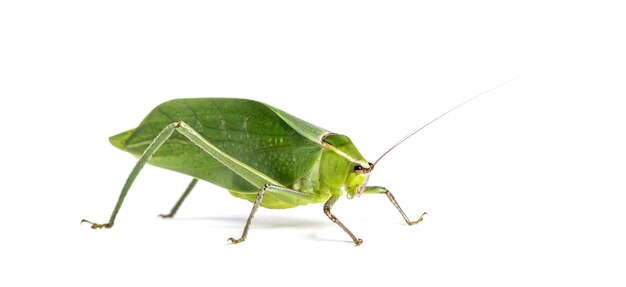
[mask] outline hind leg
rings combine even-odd
[[[159,216],[162,218],[172,218],[177,212],[181,205],[189,194],[193,189],[199,180],[197,178],[193,178],[184,192],[172,208],[170,212],[166,214],[160,214]]]

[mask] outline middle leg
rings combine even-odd
[[[264,195],[266,192],[276,196],[280,196],[284,198],[291,198],[298,199],[307,200],[311,201],[315,199],[316,194],[310,193],[302,192],[284,187],[270,184],[265,184],[260,188],[245,226],[241,237],[237,239],[232,237],[228,239],[231,243],[236,244],[245,241],[251,224],[254,216],[257,210],[260,205]]]

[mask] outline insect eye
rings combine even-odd
[[[354,168],[355,173],[356,171],[360,171],[364,169],[363,168],[361,165],[356,165]]]

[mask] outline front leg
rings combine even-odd
[[[349,235],[354,242],[356,246],[358,246],[362,244],[363,240],[359,238],[357,238],[346,226],[341,223],[335,215],[331,213],[331,209],[335,202],[338,200],[339,196],[335,195],[334,195],[330,197],[330,198],[324,205],[324,209],[323,207],[324,212],[330,220],[338,225]]]
[[[388,189],[384,187],[374,186],[369,186],[371,187],[366,187],[363,193],[376,194],[386,194],[389,199],[394,206],[395,206],[402,216],[408,225],[413,225],[417,224],[422,221],[424,216],[427,215],[427,212],[423,212],[423,213],[417,220],[413,221],[410,220],[404,212],[397,202],[395,198],[392,194]]]

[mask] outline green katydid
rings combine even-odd
[[[205,180],[228,190],[233,196],[250,201],[253,205],[240,238],[228,238],[231,243],[239,243],[246,239],[253,218],[259,206],[275,209],[290,208],[313,203],[323,203],[323,210],[327,217],[345,231],[357,246],[363,243],[330,210],[344,192],[351,198],[365,194],[385,194],[409,226],[421,222],[426,211],[415,221],[410,220],[399,205],[390,191],[384,187],[367,185],[370,174],[381,158],[401,143],[428,125],[471,100],[512,80],[510,80],[465,101],[411,132],[394,145],[373,163],[367,161],[348,137],[325,130],[269,105],[252,100],[225,98],[175,99],[159,105],[135,128],[111,137],[110,142],[116,147],[140,158],[128,177],[108,222],[101,225],[84,219],[80,222],[90,223],[93,229],[112,227],[122,203],[135,179],[146,163],[192,176],[192,180],[169,214],[160,215],[165,218],[172,217],[199,180]]]

